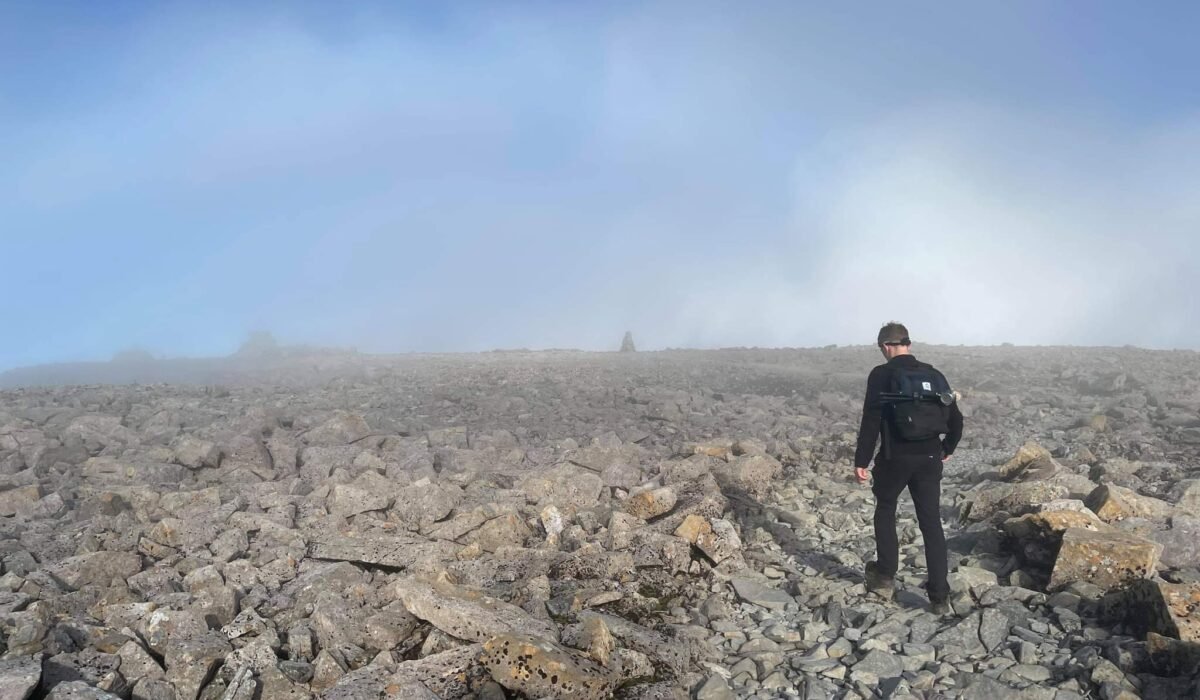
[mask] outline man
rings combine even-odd
[[[875,459],[873,492],[877,502],[873,520],[878,559],[866,565],[867,589],[888,598],[892,595],[899,556],[896,522],[897,499],[906,487],[911,495],[924,542],[928,576],[926,588],[934,614],[948,614],[948,564],[946,544],[940,516],[940,485],[943,463],[950,458],[962,436],[963,418],[944,375],[929,365],[919,362],[911,353],[911,342],[906,326],[892,321],[882,327],[876,341],[887,362],[874,368],[869,375],[855,457],[855,470],[858,481],[864,485],[870,477],[868,468],[879,437],[881,448]]]

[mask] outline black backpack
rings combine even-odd
[[[921,364],[914,367],[898,366],[893,370],[890,391],[881,396],[882,401],[890,407],[890,419],[893,436],[904,441],[921,441],[938,438],[949,431],[950,408],[955,400],[953,392],[942,374],[929,365]]]

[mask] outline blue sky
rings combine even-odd
[[[905,319],[919,339],[950,343],[1060,343],[1200,347],[1193,281],[1200,272],[1200,95],[1197,5],[1157,4],[1152,12],[1126,3],[889,3],[851,9],[843,3],[353,3],[29,3],[0,3],[0,297],[0,368],[47,361],[102,359],[134,345],[164,356],[225,354],[252,329],[270,329],[285,342],[350,345],[369,351],[484,350],[499,347],[614,348],[627,328],[643,347],[868,343],[883,320]]]

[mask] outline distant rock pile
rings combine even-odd
[[[636,349],[631,331],[626,331],[623,337],[620,349],[620,352],[636,352]]]
[[[1200,690],[1200,574],[1197,447],[1191,440],[1194,386],[1154,381],[1152,352],[1119,382],[1110,378],[1110,355],[1011,349],[945,349],[935,359],[962,390],[968,440],[946,467],[953,616],[935,617],[924,605],[921,541],[910,509],[901,511],[902,567],[893,601],[867,596],[861,571],[873,554],[871,493],[849,479],[856,412],[870,353],[844,349],[647,353],[617,360],[613,355],[512,353],[438,358],[369,358],[317,383],[309,371],[229,387],[77,387],[0,393],[0,698],[247,700],[258,698],[844,698],[952,696],[978,698],[1190,697]]]

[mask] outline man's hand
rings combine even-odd
[[[951,457],[951,455],[945,455],[941,458],[943,462],[947,462]]]
[[[868,469],[864,467],[855,467],[855,474],[857,479],[860,484],[865,484],[869,481],[870,475]]]

